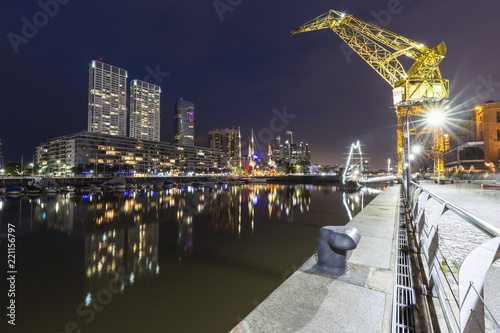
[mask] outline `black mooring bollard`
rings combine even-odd
[[[359,232],[356,228],[345,226],[327,226],[321,228],[319,232],[318,267],[319,270],[325,273],[336,275],[342,275],[346,273],[348,269],[347,264],[347,251],[355,249],[360,242],[361,236]]]

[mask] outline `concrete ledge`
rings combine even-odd
[[[400,186],[390,186],[380,194],[347,225],[358,229],[362,237],[357,249],[353,251],[348,263],[350,268],[349,272],[342,276],[323,276],[315,273],[314,265],[317,261],[317,255],[313,255],[302,267],[291,276],[230,332],[234,333],[293,332],[388,332],[390,328],[394,271],[394,247]]]

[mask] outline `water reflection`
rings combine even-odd
[[[122,229],[115,229],[102,232],[87,234],[85,238],[85,290],[88,292],[86,298],[86,303],[93,303],[96,294],[102,289],[107,287],[111,279],[118,279],[115,277],[123,277],[128,280],[128,285],[133,285],[135,281],[145,279],[159,274],[160,268],[158,261],[159,227],[159,222],[152,222],[154,223],[142,224]],[[124,281],[121,281],[122,285],[121,290],[123,292],[125,285]]]
[[[86,275],[90,277],[103,271],[132,272],[138,267],[151,265],[157,253],[153,248],[158,246],[158,222],[173,222],[177,230],[176,249],[179,258],[193,250],[193,217],[206,214],[209,228],[227,231],[239,235],[247,229],[254,233],[257,225],[265,220],[274,220],[282,222],[293,223],[296,215],[310,212],[312,185],[248,185],[239,186],[211,188],[201,187],[187,187],[167,189],[159,191],[148,190],[76,195],[77,194],[43,195],[36,197],[0,198],[0,220],[7,210],[11,217],[16,215],[21,232],[27,233],[46,228],[85,237],[86,251],[92,258],[87,260]],[[344,206],[349,220],[363,208],[365,195],[373,197],[382,190],[363,188],[358,192],[342,192]],[[316,187],[325,194],[339,191],[335,186]],[[131,260],[137,264],[128,264],[127,260]],[[136,257],[124,258],[125,254]],[[244,220],[248,220],[248,225],[243,225]]]
[[[365,195],[373,196],[378,194],[382,192],[385,187],[381,189],[362,187],[359,191],[353,192],[343,191],[343,203],[346,209],[349,219],[349,221],[353,219],[353,217],[358,211],[363,209],[365,205],[364,202]]]
[[[0,231],[5,232],[7,223],[16,223],[18,236],[38,233],[38,237],[47,237],[45,231],[49,230],[82,241],[83,265],[83,288],[79,298],[86,306],[95,308],[99,292],[109,287],[110,280],[124,294],[128,288],[135,288],[161,276],[160,271],[173,274],[171,265],[182,265],[193,261],[191,257],[218,246],[222,249],[218,253],[233,253],[242,249],[234,245],[241,240],[246,244],[255,237],[259,239],[259,246],[267,245],[273,238],[261,238],[264,233],[274,236],[287,229],[288,237],[303,237],[315,243],[315,235],[321,226],[332,223],[332,218],[341,225],[347,222],[369,202],[381,190],[367,189],[350,193],[340,191],[334,186],[290,185],[244,185],[240,186],[206,187],[192,187],[107,193],[42,195],[37,197],[0,198]],[[269,260],[269,251],[261,251],[268,258],[254,259],[263,262]],[[297,249],[297,245],[283,240],[283,244]],[[246,251],[252,258],[257,255],[254,250]],[[160,238],[161,226],[168,237]],[[302,256],[311,254],[309,249]],[[303,236],[304,231],[312,233]],[[217,245],[222,239],[224,245]],[[160,254],[160,245],[164,249]]]

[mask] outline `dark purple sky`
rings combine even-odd
[[[330,9],[343,10],[365,20],[377,22],[385,28],[433,47],[442,41],[446,42],[449,52],[440,67],[444,77],[450,79],[452,106],[456,107],[468,99],[474,100],[458,108],[464,112],[475,104],[490,99],[500,99],[500,68],[499,63],[500,3],[496,0],[471,1],[467,0],[336,1],[316,0],[308,1],[220,0],[219,3],[240,3],[224,13],[222,21],[211,1],[160,0],[128,1],[62,0],[57,10],[52,6],[52,17],[40,15],[41,7],[36,1],[3,1],[1,14],[0,113],[0,137],[3,143],[4,161],[32,158],[36,145],[44,140],[87,129],[88,65],[91,60],[101,58],[105,62],[128,70],[129,79],[143,79],[156,68],[170,74],[150,78],[162,87],[161,141],[173,142],[173,104],[181,97],[196,104],[197,112],[196,135],[198,145],[206,145],[208,129],[240,126],[245,137],[253,127],[264,149],[269,134],[284,122],[275,118],[274,109],[296,117],[286,119],[288,129],[293,131],[295,141],[309,142],[312,153],[312,163],[342,163],[349,144],[359,138],[374,168],[383,168],[396,149],[395,118],[391,87],[354,53],[348,62],[342,51],[340,38],[329,30],[300,34],[289,40],[289,31]],[[23,36],[23,19],[31,23],[36,19],[40,26],[37,32],[24,30],[28,37],[19,45],[17,54],[7,36],[11,33]]]

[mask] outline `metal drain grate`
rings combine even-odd
[[[393,299],[392,332],[416,332],[415,325],[414,309],[416,303],[412,277],[411,266],[408,250],[408,245],[407,232],[405,222],[404,208],[401,199],[399,209],[403,213],[399,215],[399,225],[396,242],[397,246],[396,252],[395,273],[395,279]]]

